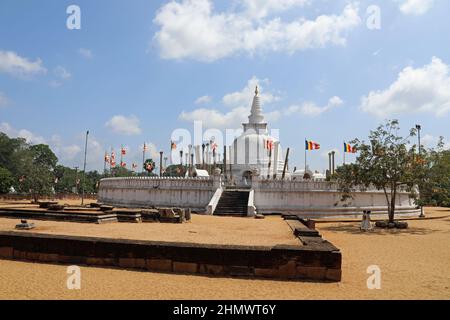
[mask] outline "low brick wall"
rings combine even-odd
[[[64,236],[16,232],[0,232],[0,258],[71,264],[144,269],[152,271],[201,274],[223,276],[236,276],[290,279],[305,279],[323,281],[341,281],[341,252],[329,244],[322,245],[290,246],[283,245],[269,246],[250,246],[210,245],[202,244],[123,240],[69,236]]]

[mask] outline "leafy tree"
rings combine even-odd
[[[135,175],[133,172],[124,167],[117,166],[111,169],[111,175],[114,177],[127,177]]]
[[[29,192],[35,201],[42,195],[48,195],[54,192],[53,185],[54,187],[54,170],[58,159],[47,145],[39,144],[41,145],[33,145],[16,153],[19,157],[19,169],[20,175],[18,189],[25,193]]]
[[[399,124],[397,120],[390,120],[369,133],[369,143],[356,139],[352,141],[359,153],[355,163],[338,167],[335,178],[344,194],[344,198],[349,197],[350,192],[358,188],[366,189],[371,186],[379,190],[383,190],[385,196],[388,209],[389,222],[394,222],[397,196],[400,189],[403,188],[410,192],[412,197],[416,196],[415,188],[425,174],[426,168],[421,161],[417,158],[416,146],[408,147],[408,139],[416,134],[416,129],[411,129],[409,134],[406,138],[399,135]]]
[[[164,173],[163,176],[170,177],[181,177],[185,175],[186,171],[186,166],[178,165],[171,165],[166,168]]]
[[[420,205],[444,206],[449,207],[450,205],[450,150],[445,150],[444,147],[443,137],[441,137],[436,149],[422,150],[422,162],[425,167],[426,165],[426,174],[420,182],[419,187],[421,196],[419,202]]]
[[[11,186],[13,186],[14,182],[13,176],[12,175],[9,170],[4,168],[0,167],[0,194],[8,193],[10,190]]]

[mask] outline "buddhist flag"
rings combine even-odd
[[[274,146],[273,144],[273,140],[269,139],[265,140],[264,141],[264,148],[268,150],[272,150]]]
[[[171,148],[172,150],[176,150],[177,146],[175,142],[173,141],[171,141]]]
[[[344,142],[344,152],[347,153],[356,153],[357,151],[355,147],[350,145],[351,144],[348,144]]]
[[[110,161],[112,166],[113,165],[114,167],[113,163],[115,163],[115,154],[113,150],[111,153]]]
[[[126,167],[126,163],[122,161],[120,164],[121,167],[125,168]]]
[[[126,149],[122,147],[121,149],[121,153],[122,155],[126,155]]]
[[[305,140],[305,149],[308,150],[319,150],[320,148],[320,144],[312,141]]]

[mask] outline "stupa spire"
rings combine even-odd
[[[260,103],[259,90],[257,85],[255,91],[255,96],[254,96],[250,114],[249,119],[249,124],[256,124],[263,123],[264,121],[264,117],[262,113],[262,109]]]

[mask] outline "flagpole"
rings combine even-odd
[[[146,148],[146,144],[144,141],[143,152],[143,158],[141,171],[142,175],[144,173],[145,157]]]
[[[304,175],[306,175],[307,165],[307,150],[306,145],[307,141],[305,137],[305,146],[304,144],[305,150],[305,164]]]
[[[345,147],[344,149],[343,159],[343,163],[344,167],[346,163],[346,151],[347,151]],[[344,141],[344,146],[346,146],[345,142]]]
[[[106,163],[107,155],[107,151],[105,151],[104,162],[104,169],[103,173],[106,177]]]
[[[122,168],[123,158],[123,152],[122,154],[123,149],[123,145],[121,145],[120,156],[120,165]]]

